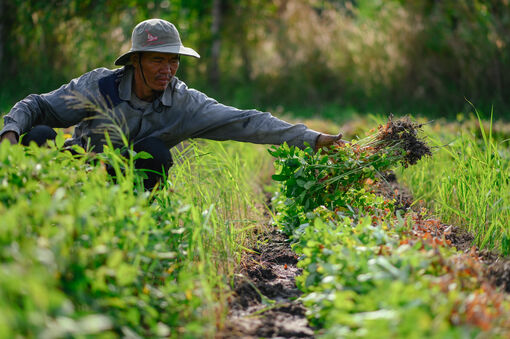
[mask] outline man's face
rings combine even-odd
[[[166,53],[152,52],[145,52],[134,55],[132,62],[135,69],[135,81],[155,91],[164,91],[177,71],[179,66],[179,55]],[[143,76],[142,76],[140,68],[140,62],[143,70]],[[145,82],[143,78],[145,76]]]

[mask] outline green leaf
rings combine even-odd
[[[276,181],[285,181],[288,177],[284,175],[282,175],[274,174],[273,176],[272,174],[272,179]]]
[[[297,179],[296,182],[298,186],[302,187],[306,186],[304,185],[308,183],[303,180],[299,179]]]
[[[315,185],[317,183],[314,181],[308,181],[304,186],[304,188],[308,190],[309,189]]]
[[[137,274],[137,268],[128,264],[122,263],[116,270],[116,277],[117,283],[121,286],[126,286],[131,284],[136,280]]]
[[[134,157],[134,160],[139,159],[152,159],[153,157],[152,155],[147,152],[143,151],[139,152],[138,151]]]

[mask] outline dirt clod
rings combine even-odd
[[[506,293],[510,293],[510,260],[505,259],[503,260],[497,260],[490,264],[487,270],[488,275],[489,279],[494,285],[502,287]]]
[[[403,117],[394,121],[391,114],[388,121],[385,125],[378,126],[377,139],[381,141],[380,147],[387,147],[387,143],[391,144],[397,141],[401,146],[398,148],[406,152],[404,158],[401,162],[404,167],[415,164],[425,155],[431,156],[432,155],[430,147],[422,140],[418,136],[418,131],[422,128],[423,124],[419,124],[411,121],[410,117]]]

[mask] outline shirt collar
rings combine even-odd
[[[134,71],[133,67],[125,67],[125,73],[120,82],[119,87],[119,96],[122,100],[129,101],[131,97],[133,76],[134,76]],[[173,77],[170,83],[165,90],[160,98],[155,99],[155,101],[161,100],[161,103],[166,106],[172,106],[172,94],[174,86],[177,82],[177,78]]]
[[[161,101],[163,105],[168,106],[170,107],[172,104],[172,95],[174,87],[177,82],[177,78],[175,76],[173,77],[172,77],[171,81],[168,85],[163,94],[161,98]]]
[[[122,100],[127,101],[129,101],[131,97],[132,85],[133,72],[133,68],[131,67],[124,67],[124,74],[122,78],[121,79],[119,86],[119,96]]]

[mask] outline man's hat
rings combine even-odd
[[[124,65],[128,64],[132,53],[141,52],[154,52],[169,53],[192,56],[200,59],[200,56],[197,52],[190,48],[183,46],[180,38],[179,33],[174,25],[166,20],[158,19],[150,19],[140,23],[133,29],[132,36],[132,47],[128,52],[122,55],[115,61],[115,65]]]

